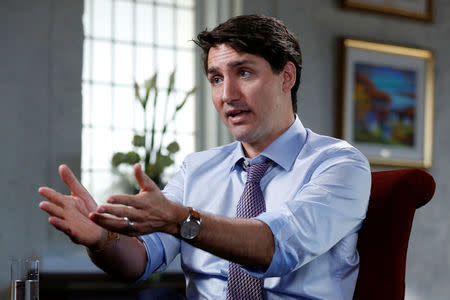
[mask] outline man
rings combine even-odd
[[[187,284],[186,295],[191,299],[351,299],[357,278],[359,257],[356,251],[357,232],[366,213],[370,188],[370,168],[364,156],[346,142],[316,134],[304,128],[296,114],[296,93],[300,82],[301,54],[297,40],[281,22],[273,18],[251,15],[232,18],[214,29],[200,33],[196,42],[204,50],[204,65],[212,91],[212,99],[220,117],[238,142],[190,155],[183,162],[180,170],[161,192],[136,164],[134,171],[141,190],[138,195],[113,195],[106,202],[125,206],[106,205],[98,206],[66,166],[60,166],[59,173],[73,195],[63,195],[47,187],[40,188],[39,192],[50,200],[41,203],[40,207],[50,214],[49,222],[68,235],[74,242],[86,246],[92,261],[108,273],[131,280],[144,279],[151,273],[161,271],[180,253]]]

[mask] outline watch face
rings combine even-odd
[[[199,233],[200,229],[200,224],[196,221],[191,220],[183,223],[180,229],[180,234],[182,238],[187,239],[192,239],[196,237]]]

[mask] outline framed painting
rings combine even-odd
[[[345,9],[355,9],[370,12],[392,15],[400,16],[424,21],[431,22],[433,18],[433,0],[341,0],[341,7]]]
[[[351,39],[341,39],[341,50],[342,56],[340,70],[340,112],[338,128],[340,137],[351,143],[367,156],[371,164],[378,165],[431,168],[432,162],[433,110],[434,65],[432,52],[428,50],[391,45]]]

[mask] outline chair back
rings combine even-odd
[[[366,217],[359,232],[357,248],[360,256],[360,269],[353,299],[358,300],[365,300],[376,299],[391,300],[404,299],[405,291],[405,276],[407,249],[415,210],[429,202],[434,194],[435,188],[435,181],[430,174],[420,169],[403,169],[390,171],[372,172],[372,185],[368,209]]]

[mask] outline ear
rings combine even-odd
[[[282,89],[284,93],[290,92],[295,83],[296,79],[296,69],[294,63],[290,61],[288,61],[285,65],[282,71],[283,81]]]

